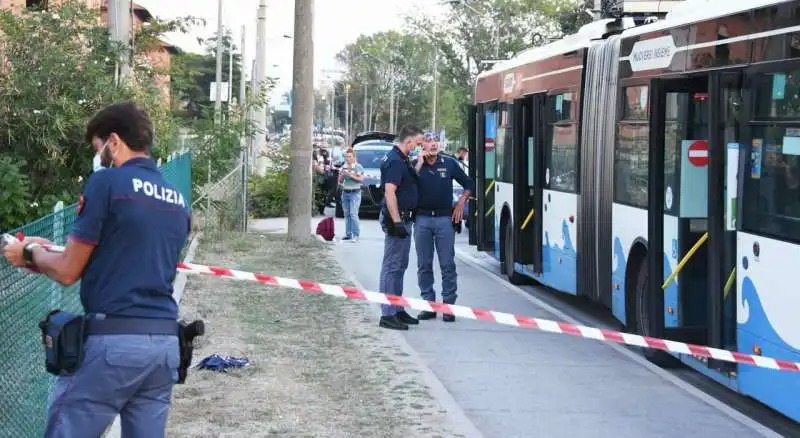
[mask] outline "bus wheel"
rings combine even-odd
[[[524,279],[521,274],[515,271],[514,264],[514,253],[513,230],[513,225],[509,221],[504,228],[504,241],[503,245],[504,253],[504,262],[503,264],[504,272],[510,283],[517,285],[522,284]]]
[[[649,313],[651,296],[647,293],[648,273],[647,259],[643,258],[638,271],[636,282],[635,311],[637,333],[643,336],[652,336]],[[644,348],[644,356],[652,363],[665,368],[672,368],[679,365],[680,361],[670,354],[661,350],[649,348]]]

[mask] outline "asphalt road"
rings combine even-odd
[[[426,321],[406,332],[398,333],[407,349],[429,370],[431,380],[439,389],[440,401],[463,427],[467,436],[502,437],[637,437],[735,437],[780,436],[758,422],[674,374],[651,365],[637,353],[620,346],[589,340],[462,319],[447,325],[440,320]],[[458,238],[459,304],[557,320],[575,320],[572,314],[524,289],[514,287],[492,273],[492,262],[480,259],[466,244],[466,234]],[[335,248],[346,270],[366,289],[377,290],[384,237],[375,221],[361,220],[361,242],[340,244]],[[405,295],[419,297],[416,281],[416,260],[412,246],[411,262],[405,278]],[[344,229],[343,220],[337,220],[337,232]],[[382,330],[377,325],[379,311],[376,306],[375,330]],[[440,283],[436,267],[437,289]]]

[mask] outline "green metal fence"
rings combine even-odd
[[[55,380],[45,371],[43,350],[38,323],[51,309],[57,308],[82,314],[78,284],[64,288],[43,276],[26,274],[21,270],[13,268],[0,257],[0,437],[21,438],[43,436],[46,410]],[[76,216],[76,204],[64,207],[56,206],[54,213],[28,224],[13,232],[22,231],[27,235],[44,237],[63,245]],[[186,200],[191,203],[191,154],[186,152],[174,155],[160,168],[165,177],[180,190]]]

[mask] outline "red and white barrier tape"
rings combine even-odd
[[[445,304],[346,287],[217,267],[181,262],[176,269],[187,274],[204,275],[296,289],[306,292],[392,305],[423,311],[431,311],[499,324],[591,339],[702,357],[784,371],[800,372],[800,362],[796,362],[747,354],[692,344],[561,322],[457,305]],[[55,252],[63,251],[63,247],[49,246],[49,250]]]
[[[592,339],[703,357],[784,371],[800,372],[800,363],[796,362],[740,353],[709,347],[578,325],[561,322],[457,305],[451,305],[357,289],[269,275],[234,270],[220,267],[208,266],[181,262],[178,266],[178,270],[185,273],[205,275],[297,289],[310,293],[320,293],[339,297],[393,305],[424,311],[440,312],[461,317],[517,327],[570,335]]]

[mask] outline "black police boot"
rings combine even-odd
[[[402,310],[396,313],[396,315],[398,320],[402,323],[409,325],[415,325],[419,324],[419,321],[415,318],[410,315],[406,312]]]
[[[398,319],[396,315],[391,316],[383,316],[380,318],[379,327],[395,330],[409,330],[408,325],[404,324]]]
[[[427,320],[434,319],[438,316],[436,312],[426,311],[421,311],[418,315],[418,320]]]
[[[448,314],[443,314],[442,319],[445,322],[454,322],[456,318],[455,317],[454,315]]]

